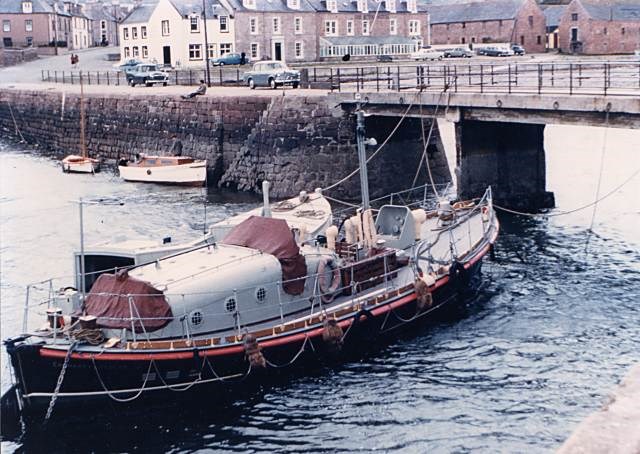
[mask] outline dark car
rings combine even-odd
[[[168,73],[161,71],[157,64],[139,64],[131,70],[126,73],[128,83],[133,87],[137,84],[144,84],[147,86],[151,86],[159,83],[165,86],[168,84],[169,77]]]
[[[520,56],[525,55],[525,48],[520,45],[516,44],[512,44],[511,49],[515,55],[519,55]]]
[[[472,52],[464,48],[457,48],[449,50],[448,50],[444,52],[444,57],[447,58],[470,58],[474,55],[473,54]]]
[[[265,61],[254,64],[252,70],[243,74],[243,82],[252,89],[259,86],[271,87],[273,90],[279,86],[290,85],[294,88],[298,88],[300,81],[300,71],[288,68],[284,62],[280,61]]]
[[[497,57],[505,57],[510,55],[509,51],[505,49],[494,47],[485,47],[483,48],[478,50],[478,55],[492,56]]]
[[[250,62],[244,53],[227,53],[222,56],[214,59],[210,59],[211,64],[215,66],[234,65],[240,65],[249,64]]]
[[[376,61],[379,62],[383,62],[388,63],[393,61],[393,58],[389,55],[377,55],[376,57]]]

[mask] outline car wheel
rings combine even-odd
[[[299,82],[293,82],[292,85],[293,88],[296,89],[299,87]]]
[[[253,79],[251,77],[248,81],[248,85],[251,90],[255,89],[255,83]]]
[[[144,86],[151,87],[152,85],[152,83],[148,82],[146,78],[142,80],[144,81],[142,82],[146,85]]]
[[[221,65],[221,67],[225,65],[224,62],[220,62],[219,65],[220,67]]]
[[[271,89],[276,89],[277,87],[277,86],[276,82],[274,78],[270,78],[269,81],[269,85]]]
[[[132,78],[129,82],[129,83],[131,87],[135,87],[136,84],[134,80]]]
[[[442,60],[442,56],[439,56],[438,59],[439,61]]]
[[[164,86],[166,87],[168,84],[167,82],[164,82],[163,85]]]

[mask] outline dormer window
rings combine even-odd
[[[388,12],[392,13],[396,13],[396,0],[386,0],[385,5]]]
[[[357,7],[358,11],[364,13],[368,13],[368,1],[366,0],[357,0]]]
[[[300,9],[300,0],[287,0],[287,7],[291,9]]]
[[[417,10],[417,0],[407,0],[407,8],[410,13],[414,13],[415,15],[418,11]]]
[[[336,13],[338,12],[338,7],[337,0],[327,0],[327,9],[329,12]]]
[[[23,1],[22,4],[22,12],[26,14],[28,14],[32,13],[32,2],[30,1]]]
[[[243,0],[242,3],[245,8],[252,9],[256,9],[256,0]]]

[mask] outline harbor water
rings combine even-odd
[[[631,365],[640,360],[640,179],[637,154],[640,149],[640,131],[550,126],[546,128],[547,188],[555,192],[557,208],[549,216],[525,217],[498,212],[502,226],[494,261],[485,260],[482,290],[454,318],[428,325],[357,361],[318,371],[231,401],[225,406],[185,410],[178,403],[143,414],[96,412],[57,428],[55,435],[40,432],[2,441],[2,452],[199,452],[361,452],[370,450],[409,452],[542,452],[555,450],[583,417],[605,403],[608,393]],[[95,176],[62,174],[57,162],[15,144],[0,143],[0,198],[1,332],[3,338],[21,333],[25,285],[55,276],[72,276],[72,252],[79,249],[78,197],[97,202],[84,208],[84,229],[87,244],[131,238],[186,240],[202,234],[203,226],[259,204],[255,196],[125,183],[108,170]],[[11,380],[4,350],[2,354],[2,390],[9,388]],[[606,195],[600,203],[571,213],[561,214],[587,205]]]

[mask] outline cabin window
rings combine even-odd
[[[266,298],[267,294],[266,289],[263,287],[258,287],[255,292],[255,296],[257,301],[260,302],[264,302]]]
[[[236,300],[234,297],[228,297],[225,301],[225,310],[228,312],[235,312],[237,307]]]
[[[146,163],[149,164],[154,164],[156,163],[156,159],[146,159]]]
[[[201,311],[197,310],[196,310],[192,312],[191,313],[189,318],[192,325],[195,326],[202,324],[203,320],[203,315]]]

